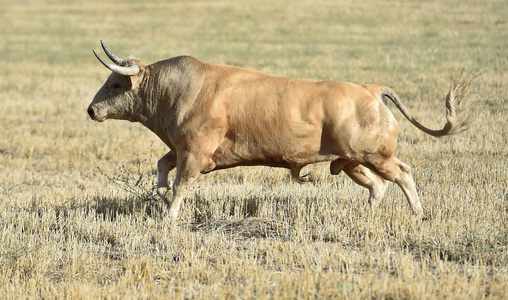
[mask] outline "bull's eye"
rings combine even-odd
[[[122,86],[118,83],[113,83],[111,86],[111,88],[115,90],[119,90],[121,87]]]

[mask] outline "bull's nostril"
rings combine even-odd
[[[95,113],[95,112],[92,106],[89,106],[88,110],[87,111],[91,119],[94,119]]]

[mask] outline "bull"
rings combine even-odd
[[[202,62],[190,56],[180,56],[145,65],[133,56],[122,59],[113,54],[100,40],[103,50],[113,63],[106,62],[94,51],[95,57],[112,72],[94,97],[87,111],[91,119],[101,122],[107,119],[117,119],[139,122],[158,136],[171,150],[157,162],[158,176],[157,193],[168,205],[170,218],[176,218],[186,192],[200,175],[216,170],[234,167],[259,165],[286,168],[290,170],[292,178],[299,180],[300,170],[306,165],[330,160],[330,173],[336,175],[344,171],[353,181],[369,190],[369,203],[372,208],[381,200],[389,182],[394,182],[401,188],[414,214],[422,219],[424,215],[415,186],[410,167],[395,157],[398,123],[386,104],[390,100],[415,127],[432,136],[439,137],[456,134],[466,129],[471,118],[467,108],[473,106],[466,96],[472,83],[463,78],[452,86],[446,98],[446,123],[441,130],[430,130],[412,117],[393,90],[383,85],[370,83],[361,85],[337,81],[315,81],[271,76],[263,73],[232,66]],[[168,173],[176,167],[176,175],[171,189],[168,180]]]

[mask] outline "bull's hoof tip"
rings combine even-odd
[[[430,219],[425,215],[423,214],[419,214],[415,216],[416,218],[422,221],[426,221]]]

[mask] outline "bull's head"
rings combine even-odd
[[[88,108],[88,113],[91,119],[101,122],[107,119],[121,119],[133,121],[139,121],[137,117],[140,107],[139,87],[142,81],[145,67],[140,65],[138,59],[131,56],[123,60],[110,52],[101,40],[101,44],[103,49],[106,54],[115,64],[108,63],[103,60],[93,51],[98,60],[107,68],[113,72],[97,93]]]

